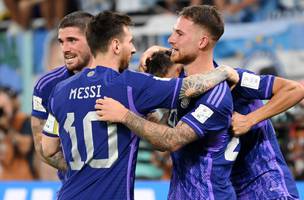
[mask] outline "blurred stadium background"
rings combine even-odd
[[[215,4],[220,2],[225,4],[221,7],[225,20],[225,33],[216,48],[215,55],[218,62],[232,66],[246,68],[258,73],[275,74],[286,78],[304,82],[304,0],[257,0],[244,7],[240,6],[243,1],[239,0],[214,1],[210,0],[0,0],[0,86],[9,88],[12,93],[18,96],[21,104],[20,111],[26,117],[31,113],[31,99],[33,86],[38,77],[53,67],[63,65],[63,59],[57,43],[56,32],[56,21],[66,14],[76,10],[84,10],[94,14],[102,10],[109,9],[127,13],[131,15],[135,23],[133,30],[137,51],[130,65],[131,69],[136,69],[141,53],[148,47],[155,44],[168,46],[167,39],[170,34],[176,18],[176,11],[185,6],[192,4]],[[19,146],[14,146],[18,155],[7,158],[7,148],[4,143],[5,135],[0,134],[0,199],[11,200],[54,200],[60,184],[56,177],[56,171],[40,162],[33,151],[33,146],[29,126],[17,131],[24,145],[30,146],[26,152],[22,154],[18,151]],[[277,136],[286,160],[296,179],[302,200],[304,198],[304,103],[303,101],[286,112],[272,119],[277,131]],[[155,200],[166,199],[167,190],[169,186],[168,179],[170,175],[170,156],[153,150],[149,144],[143,141],[140,145],[136,175],[136,199]],[[17,157],[26,161],[24,165],[28,169],[29,176],[22,176],[23,164],[6,172],[7,165]],[[9,177],[7,173],[12,173]]]

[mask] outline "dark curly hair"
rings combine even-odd
[[[146,72],[151,74],[155,76],[162,77],[167,76],[165,75],[169,72],[167,71],[175,64],[171,61],[170,56],[171,52],[169,51],[157,51],[159,52],[155,52],[151,57],[151,58],[146,60],[146,64],[147,68]]]

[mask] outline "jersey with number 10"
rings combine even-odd
[[[148,75],[127,70],[121,74],[109,68],[98,66],[94,69],[85,69],[80,73],[58,84],[52,94],[49,107],[51,114],[48,119],[44,130],[44,134],[51,136],[59,135],[65,158],[68,165],[67,179],[58,193],[58,199],[75,200],[91,199],[89,200],[109,199],[114,200],[133,199],[135,165],[137,154],[139,138],[123,125],[119,124],[103,122],[98,120],[94,107],[96,99],[106,97],[114,98],[133,111],[140,114],[146,114],[152,110],[158,108],[175,108],[176,103],[181,84],[181,79],[160,79]],[[59,128],[55,127],[59,124]]]

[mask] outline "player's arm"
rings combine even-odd
[[[221,66],[219,67],[218,67],[214,70],[208,73],[204,74],[198,74],[190,76],[186,78],[185,77],[184,84],[188,86],[189,86],[187,92],[184,90],[181,91],[180,96],[181,98],[198,96],[203,93],[212,88],[216,85],[225,80],[228,80],[231,84],[234,87],[237,82],[238,84],[239,78],[238,74],[233,68],[226,66]],[[153,54],[154,53],[158,51],[166,51],[170,49],[164,47],[155,45],[147,49],[142,55],[140,59],[139,71],[144,72],[146,71],[146,60],[150,58]]]
[[[43,137],[42,131],[45,124],[46,120],[40,119],[34,116],[31,116],[31,123],[33,138],[34,142],[34,146],[37,153],[43,162],[47,163],[48,164],[57,169],[59,169],[63,168],[62,166],[66,165],[61,148],[59,148],[57,152],[53,153],[51,156],[47,156],[47,157],[43,154],[42,143],[42,135]]]
[[[181,147],[199,138],[190,126],[183,122],[179,122],[175,128],[171,128],[165,125],[161,125],[144,119],[144,118],[138,116],[126,108],[120,103],[114,99],[105,97],[106,98],[97,100],[97,104],[95,105],[96,111],[99,116],[100,120],[113,122],[122,123],[135,133],[140,137],[146,140],[152,144],[156,149],[164,151],[170,151],[172,152],[177,150]]]
[[[42,146],[41,142],[42,130],[46,120],[40,119],[34,116],[31,116],[31,125],[35,149],[40,158],[45,162],[47,162],[46,161],[43,156],[42,151]]]
[[[67,164],[65,160],[63,155],[62,150],[60,143],[58,124],[57,119],[56,121],[55,117],[51,114],[50,113],[40,133],[41,135],[41,153],[43,157],[46,161],[46,163],[60,170],[66,170],[67,168]]]
[[[46,163],[60,170],[64,170],[63,171],[67,170],[67,165],[63,157],[62,151],[61,150],[60,141],[59,137],[50,137],[43,134],[42,133],[41,142],[41,149],[43,156],[46,161]]]
[[[264,120],[272,117],[288,109],[296,104],[304,98],[304,87],[298,82],[278,77],[275,77],[272,92],[272,96],[268,102],[263,106],[255,111],[250,113],[246,115],[242,115],[238,113],[235,113],[232,118],[232,122],[233,130],[236,135],[241,135],[249,131],[251,127]]]
[[[180,93],[180,99],[184,98],[195,97],[196,97],[205,92],[216,86],[218,84],[226,79],[234,84],[238,83],[239,79],[239,76],[237,72],[233,68],[226,66],[220,66],[208,73],[202,74],[197,74],[189,76],[183,79],[183,81]]]

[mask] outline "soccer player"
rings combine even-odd
[[[84,12],[78,11],[67,15],[60,21],[58,28],[58,40],[61,46],[63,55],[64,57],[65,65],[57,68],[47,73],[38,80],[34,88],[33,94],[31,123],[35,148],[36,151],[43,161],[58,169],[65,169],[66,167],[61,150],[51,158],[45,159],[42,154],[41,140],[42,130],[48,115],[48,107],[47,107],[50,94],[53,88],[60,82],[80,71],[86,66],[88,66],[92,60],[92,56],[89,49],[85,35],[87,25],[93,16],[91,14]]]
[[[280,150],[276,137],[275,131],[269,118],[285,110],[299,102],[304,96],[304,88],[297,82],[269,75],[263,75],[259,76],[245,70],[239,69],[240,81],[234,89],[232,93],[234,102],[235,113],[232,119],[233,130],[238,135],[245,134],[240,137],[241,148],[232,171],[231,179],[239,199],[251,199],[255,200],[278,199],[287,199],[291,200],[299,198],[295,182]],[[271,99],[264,107],[262,101],[257,99]]]
[[[258,76],[246,70],[241,69],[237,69],[241,78],[236,88],[232,91],[234,102],[235,111],[240,112],[233,115],[232,122],[234,132],[238,135],[248,133],[240,137],[240,141],[235,137],[230,144],[230,147],[235,147],[235,154],[239,149],[239,142],[242,148],[232,171],[232,181],[236,191],[238,199],[254,199],[258,200],[275,199],[298,199],[299,197],[294,180],[283,157],[276,139],[274,130],[271,124],[270,120],[265,120],[285,110],[299,102],[304,96],[303,86],[294,81],[268,75]],[[126,117],[124,108],[118,112],[124,114],[117,116],[116,102],[109,102],[113,100],[100,101],[107,107],[114,110],[105,109],[102,113],[104,120],[116,121],[124,121]],[[145,138],[153,142],[154,138],[146,133],[139,132],[147,130],[151,127],[147,125],[145,127],[137,127],[136,131]],[[261,101],[256,99],[271,99],[264,107]],[[153,127],[154,132],[156,137],[159,136],[156,132],[157,128]],[[141,126],[145,125],[145,122],[139,121]],[[128,123],[131,129],[132,122],[123,122]],[[172,141],[164,141],[170,144]],[[158,140],[163,140],[162,136]]]
[[[232,96],[229,87],[226,82],[222,82],[214,88],[197,98],[190,101],[182,101],[178,103],[177,115],[179,122],[175,128],[171,128],[148,121],[130,111],[116,101],[111,98],[106,98],[97,102],[96,108],[101,120],[108,120],[112,122],[120,122],[129,128],[140,137],[145,139],[158,149],[172,152],[173,169],[168,199],[237,199],[230,178],[230,173],[237,154],[234,151],[236,146],[230,145],[231,137],[229,130],[233,108]],[[173,48],[171,58],[174,62],[185,64],[184,71],[181,77],[187,76],[199,73],[206,73],[214,69],[213,58],[213,50],[216,43],[224,31],[224,24],[219,14],[213,7],[207,6],[194,6],[184,8],[179,15],[178,19],[173,32],[169,38],[169,42]]]
[[[168,108],[175,108],[179,96],[183,96],[188,93],[199,94],[196,92],[203,92],[211,86],[224,80],[227,75],[226,70],[214,70],[207,74],[201,74],[183,79],[162,79],[145,74],[126,70],[131,56],[135,51],[133,40],[129,27],[131,19],[126,15],[105,11],[95,16],[89,25],[87,36],[88,43],[94,58],[93,67],[86,69],[74,76],[57,84],[50,97],[49,106],[50,113],[44,129],[44,134],[41,139],[44,156],[51,156],[59,150],[61,144],[68,167],[67,172],[67,179],[63,184],[58,194],[58,199],[133,199],[134,179],[134,171],[139,138],[123,125],[103,122],[99,121],[94,107],[97,99],[107,96],[120,100],[123,104],[134,112],[145,115],[152,110],[159,107]],[[221,99],[214,98],[216,105]],[[225,81],[222,86],[227,87]]]
[[[236,191],[238,199],[254,199],[258,200],[275,199],[298,199],[299,197],[294,180],[280,150],[273,127],[269,118],[286,110],[304,98],[304,88],[300,83],[279,77],[275,77],[271,75],[265,75],[259,76],[247,70],[236,68],[240,76],[240,81],[232,91],[234,103],[234,108],[235,112],[232,118],[232,125],[235,135],[240,137],[241,150],[237,158],[232,171],[232,181]],[[259,99],[271,99],[265,106]],[[238,146],[238,140],[234,139],[231,145]],[[112,108],[114,105],[106,105]],[[154,47],[155,50],[161,47]]]
[[[247,70],[238,68],[237,70],[241,78],[240,81],[232,92],[234,101],[235,112],[232,118],[232,124],[233,130],[236,136],[240,136],[241,149],[232,172],[232,180],[236,190],[239,199],[298,199],[299,197],[297,192],[296,185],[280,150],[271,121],[267,119],[286,110],[304,98],[304,88],[300,83],[279,77],[275,77],[271,75],[266,75],[258,76]],[[256,99],[271,99],[264,107],[261,101]],[[151,60],[157,62],[159,60],[154,60],[152,55]],[[248,135],[241,136],[246,133]]]

